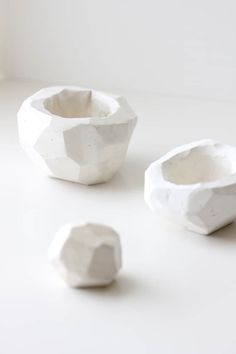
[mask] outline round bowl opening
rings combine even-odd
[[[172,183],[180,185],[185,185],[210,182],[224,178],[232,174],[233,170],[231,158],[230,156],[227,156],[227,149],[221,148],[214,146],[200,146],[184,152],[177,154],[162,164],[162,169],[163,175],[166,180]]]
[[[44,108],[53,114],[65,118],[75,118],[98,117],[105,117],[109,116],[112,112],[112,108],[110,102],[107,102],[106,97],[98,93],[91,91],[92,90],[78,91],[65,89],[60,92],[48,98],[44,102]]]

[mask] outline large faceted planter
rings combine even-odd
[[[71,181],[89,185],[108,181],[119,169],[126,155],[129,142],[137,120],[136,116],[124,98],[105,94],[97,91],[75,87],[52,87],[43,89],[24,101],[18,113],[18,123],[20,143],[31,159],[50,176]]]
[[[236,148],[209,140],[203,140],[176,148],[161,158],[150,165],[145,174],[145,198],[146,202],[151,209],[168,217],[180,224],[195,232],[202,234],[209,234],[226,225],[232,222],[236,219]]]

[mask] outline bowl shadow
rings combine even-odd
[[[128,158],[121,167],[120,169],[109,181],[92,185],[83,185],[78,183],[60,179],[56,178],[49,178],[54,181],[52,182],[58,184],[63,184],[69,188],[80,188],[84,190],[89,190],[94,191],[96,190],[117,192],[121,191],[136,190],[143,190],[144,186],[144,177],[145,171],[149,165],[154,159],[150,157],[142,157],[134,156]]]
[[[87,294],[85,295],[100,297],[105,298],[109,298],[126,297],[131,296],[135,293],[139,292],[141,288],[141,284],[135,279],[129,276],[125,275],[120,275],[120,276],[107,286],[94,287],[80,288],[76,288],[72,289],[73,292],[78,294],[82,292]]]
[[[206,236],[210,239],[212,239],[221,240],[222,242],[225,241],[232,243],[236,243],[236,223],[235,221],[218,230],[209,235]]]

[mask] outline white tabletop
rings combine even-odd
[[[0,84],[0,159],[1,163],[0,192],[1,231],[0,240],[0,342],[1,354],[18,354],[122,354],[236,354],[236,225],[232,224],[210,236],[197,235],[162,219],[150,212],[143,199],[143,178],[146,167],[154,160],[173,147],[184,143],[203,138],[212,138],[236,145],[236,104],[183,98],[165,97],[145,93],[123,92],[138,115],[139,119],[124,166],[112,181],[106,184],[88,187],[49,178],[36,169],[19,146],[17,136],[16,113],[22,100],[45,85],[39,82],[7,81]],[[88,290],[75,290],[67,288],[48,263],[47,250],[56,230],[64,223],[78,219],[93,221],[107,224],[113,227],[120,233],[123,247],[123,268],[116,282],[106,289]]]

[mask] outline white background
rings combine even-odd
[[[134,89],[169,94],[178,94],[229,99],[236,99],[236,42],[235,38],[236,28],[236,0],[157,0],[39,0],[2,0],[2,12],[4,19],[4,57],[3,69],[6,76],[34,78],[48,81],[67,82],[88,86],[109,89]]]
[[[0,65],[5,79],[0,84],[0,159],[1,163],[0,186],[0,281],[0,351],[5,354],[131,354],[236,354],[236,224],[231,225],[208,237],[191,233],[152,214],[143,201],[143,183],[144,171],[151,162],[175,146],[202,138],[211,138],[236,145],[236,87],[235,72],[236,42],[235,1],[223,1],[161,1],[67,0],[0,0]],[[47,178],[31,164],[18,144],[16,113],[25,98],[44,86],[56,82],[69,83],[112,90],[126,96],[139,118],[125,164],[115,178],[106,184],[89,187]],[[77,219],[83,219],[111,224],[120,234],[123,247],[123,268],[116,282],[105,290],[72,290],[67,288],[50,267],[47,260],[47,250],[54,234],[61,225]]]

